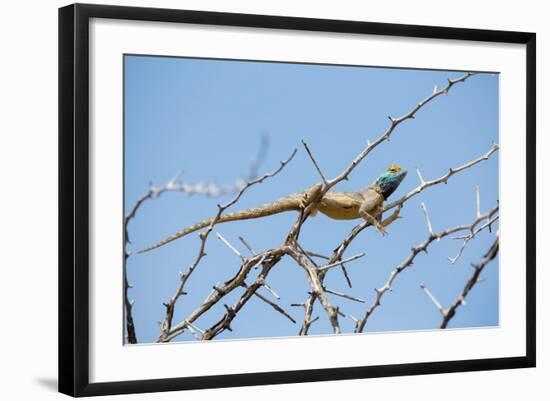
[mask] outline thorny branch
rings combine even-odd
[[[431,186],[442,183],[447,183],[450,177],[483,161],[488,160],[491,155],[499,149],[499,144],[492,144],[491,148],[482,156],[463,165],[456,168],[450,168],[446,174],[436,179],[429,181],[424,181],[418,169],[417,170],[421,184],[415,188],[398,200],[385,205],[384,212],[398,206],[402,206],[406,201],[421,192],[425,189]]]
[[[495,240],[480,262],[472,265],[474,272],[466,284],[456,301],[447,309],[443,315],[443,319],[440,326],[441,329],[445,329],[450,321],[455,315],[457,310],[460,305],[465,304],[465,299],[473,287],[480,281],[479,276],[488,263],[494,259],[497,255],[499,250],[499,234],[498,231]]]
[[[429,234],[428,238],[423,242],[412,248],[409,256],[405,259],[391,272],[387,281],[381,288],[375,288],[376,297],[373,302],[366,312],[363,318],[359,319],[356,324],[355,332],[359,333],[363,331],[368,319],[372,314],[381,304],[381,300],[386,292],[391,291],[393,282],[404,270],[411,267],[417,255],[422,252],[427,253],[428,248],[431,243],[454,233],[462,231],[473,231],[479,223],[490,220],[499,210],[498,205],[486,213],[476,218],[472,223],[458,226],[437,232],[432,232],[431,225],[425,204],[422,205],[425,212]]]

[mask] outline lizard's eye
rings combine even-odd
[[[401,169],[397,166],[393,165],[391,165],[388,169],[389,172],[394,173],[399,171]]]

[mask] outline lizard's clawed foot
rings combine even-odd
[[[383,236],[387,234],[387,232],[385,228],[385,225],[376,218],[366,212],[360,211],[361,216],[371,225],[375,227]]]
[[[375,221],[374,225],[375,227],[382,235],[383,236],[387,235],[387,231],[386,229],[380,222],[376,221]]]

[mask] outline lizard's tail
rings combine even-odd
[[[232,221],[258,218],[275,214],[287,211],[300,210],[302,203],[301,197],[288,197],[275,201],[275,202],[221,216],[216,224]],[[137,252],[140,253],[144,253],[160,247],[186,235],[201,229],[207,227],[212,223],[212,219],[206,219],[196,224],[186,228],[149,247]]]

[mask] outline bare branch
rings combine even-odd
[[[469,279],[461,293],[457,299],[447,310],[443,317],[440,327],[442,329],[446,328],[450,320],[454,317],[459,306],[465,303],[465,299],[474,286],[478,283],[482,281],[479,277],[484,268],[496,257],[499,251],[499,233],[497,233],[495,240],[480,262],[473,265],[474,271],[473,275]]]
[[[344,263],[350,262],[358,259],[366,255],[364,254],[366,253],[361,253],[345,259],[344,259],[340,261],[329,264],[322,266],[317,269],[319,271],[325,271],[337,266],[341,265]]]
[[[457,254],[453,257],[448,257],[448,260],[452,263],[450,264],[455,264],[462,254],[468,242],[475,237],[478,233],[486,228],[491,229],[492,225],[495,221],[499,219],[498,215],[493,218],[480,227],[475,230],[471,231],[469,234],[456,237],[452,239],[462,239],[463,241],[462,245]],[[480,193],[479,184],[476,187],[476,214],[478,217],[481,215],[480,208]]]
[[[199,307],[194,310],[185,320],[162,332],[157,341],[160,342],[167,342],[179,335],[187,328],[187,322],[193,322],[209,310],[225,296],[237,288],[242,286],[246,279],[251,269],[261,260],[263,264],[263,270],[253,284],[249,285],[240,300],[238,306],[233,308],[233,311],[238,311],[248,300],[262,284],[261,283],[269,271],[280,259],[286,252],[285,247],[281,247],[268,250],[261,254],[256,255],[248,259],[241,265],[239,270],[233,278],[222,285],[218,285],[214,287],[215,291],[208,296]],[[223,319],[210,329],[205,332],[202,339],[210,339],[229,327],[229,323],[233,320],[234,316],[229,310]]]
[[[361,298],[348,295],[344,293],[332,290],[329,289],[325,287],[324,290],[328,293],[345,298],[351,300],[362,303],[365,303],[365,300],[361,299]]]
[[[473,221],[472,223],[458,226],[431,234],[425,241],[411,249],[411,252],[408,257],[399,264],[391,273],[386,283],[381,288],[375,288],[376,298],[366,312],[364,316],[356,325],[355,332],[359,333],[363,331],[368,319],[376,309],[380,306],[380,302],[383,296],[387,291],[391,291],[392,285],[399,274],[407,268],[412,266],[415,258],[421,252],[427,252],[428,247],[432,242],[457,232],[468,230],[471,231],[483,220],[490,220],[493,215],[498,212],[499,206],[497,206]]]
[[[463,241],[462,245],[457,254],[453,257],[448,257],[448,260],[452,263],[450,264],[455,264],[462,254],[468,242],[474,238],[480,232],[487,228],[490,228],[499,218],[498,214],[489,220],[485,223],[468,234],[452,238],[453,239],[462,239]]]
[[[265,281],[262,286],[269,292],[271,293],[271,295],[277,299],[280,299],[280,297]]]
[[[211,340],[226,329],[231,330],[230,325],[231,323],[238,313],[254,295],[258,295],[257,290],[261,287],[270,271],[279,261],[281,257],[287,251],[285,247],[275,250],[265,251],[271,253],[275,252],[275,255],[271,256],[263,262],[262,270],[253,283],[249,285],[236,303],[231,307],[226,306],[226,312],[222,318],[203,334],[202,340]],[[239,274],[233,279],[225,285],[243,284],[246,277],[246,275]],[[292,321],[295,321],[289,315],[287,316],[283,309],[268,300],[264,297],[260,297],[265,301],[275,308],[276,310],[284,315]],[[224,289],[223,295],[227,294]]]
[[[306,271],[308,280],[312,288],[312,293],[319,299],[327,314],[333,329],[334,334],[338,334],[341,332],[337,316],[338,314],[336,308],[334,308],[325,294],[321,279],[319,275],[320,273],[315,266],[311,265],[309,261],[302,253],[291,247],[288,248],[288,254]]]
[[[433,235],[433,231],[431,222],[429,216],[426,206],[424,202],[421,202],[421,208],[423,209],[427,225],[430,236]]]
[[[430,181],[424,182],[421,179],[421,184],[401,198],[395,201],[388,204],[384,207],[384,212],[398,206],[401,206],[409,199],[421,192],[428,187],[442,183],[447,183],[448,179],[452,176],[477,164],[482,161],[486,160],[495,152],[499,149],[499,144],[492,144],[491,148],[483,155],[478,158],[467,163],[459,167],[455,168],[450,168],[448,172],[444,175],[436,179]]]
[[[216,236],[234,253],[243,261],[244,261],[247,259],[232,245],[218,232],[216,232]]]
[[[417,175],[421,184],[425,184],[425,180],[423,178],[419,169],[420,168],[416,168]]]
[[[325,186],[327,185],[327,180],[325,176],[319,166],[317,162],[309,148],[306,142],[302,139],[301,141],[307,152],[310,158],[319,174]]]
[[[254,291],[254,295],[266,303],[273,307],[273,309],[284,316],[290,320],[295,324],[297,324],[296,323],[295,319],[290,316],[283,308],[261,295]]]
[[[129,344],[137,344],[138,342],[132,313],[132,309],[134,302],[129,300],[128,290],[133,287],[129,283],[127,277],[126,266],[126,262],[123,269],[124,289],[124,300],[126,324],[126,339]]]
[[[389,139],[396,127],[404,121],[408,119],[414,119],[416,113],[429,102],[435,98],[443,94],[447,94],[454,85],[460,82],[463,82],[476,73],[468,72],[468,73],[454,80],[448,80],[448,85],[444,88],[438,91],[434,92],[429,96],[420,102],[407,113],[401,117],[395,118],[389,117],[391,124],[389,128],[379,137],[368,145],[352,162],[340,175],[329,181],[327,186],[330,188],[342,180],[347,179],[350,174],[361,161],[377,146],[384,141]]]
[[[445,316],[446,312],[446,311],[438,301],[435,297],[424,284],[420,284],[420,288],[425,292],[432,302],[440,312],[443,315],[441,316]]]
[[[239,239],[243,244],[249,251],[252,255],[256,255],[256,252],[254,250],[242,236],[239,236]]]
[[[330,259],[328,256],[322,255],[321,254],[309,251],[305,253],[309,256],[315,257],[327,260]]]

